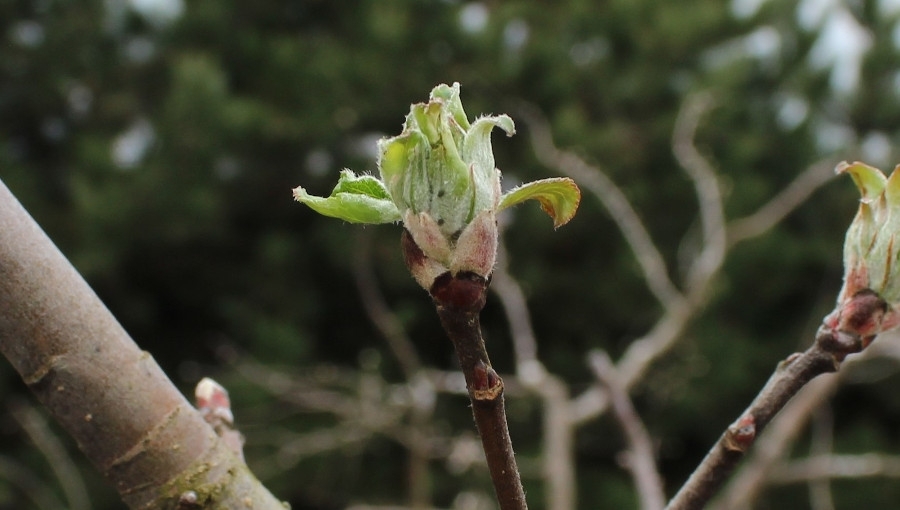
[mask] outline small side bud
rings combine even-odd
[[[756,437],[755,418],[749,414],[742,417],[728,428],[725,436],[724,447],[730,451],[743,453],[747,451],[754,441]]]
[[[210,378],[203,378],[197,385],[195,389],[195,396],[198,409],[204,417],[207,422],[215,426],[221,422],[229,426],[233,425],[234,419],[227,390],[217,382]]]
[[[197,493],[192,490],[188,490],[179,495],[179,497],[176,509],[179,510],[195,510],[201,508],[201,504],[199,502],[199,498]]]
[[[197,407],[206,422],[210,424],[216,433],[230,450],[235,453],[243,462],[243,451],[244,439],[242,434],[234,429],[234,419],[227,390],[211,378],[203,378],[195,388],[195,395]]]
[[[480,360],[475,365],[473,371],[473,378],[470,389],[473,399],[477,401],[490,400],[494,400],[499,397],[502,392],[503,388],[502,380],[493,368]]]

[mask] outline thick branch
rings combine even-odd
[[[225,446],[199,414],[175,388],[149,354],[140,350],[47,236],[0,181],[0,350],[43,404],[117,490],[131,508],[174,508],[183,492],[194,491],[202,508],[237,508],[240,501],[250,501],[256,509],[284,508]]]

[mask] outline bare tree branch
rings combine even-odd
[[[519,285],[508,272],[508,257],[505,245],[501,238],[498,248],[498,256],[492,275],[491,290],[497,294],[504,309],[511,334],[516,362],[517,372],[520,377],[526,377],[529,370],[528,365],[538,362],[537,351],[537,342],[531,324],[531,319],[524,293]]]
[[[525,108],[523,114],[530,128],[532,145],[537,156],[546,165],[574,178],[599,198],[619,226],[641,265],[647,285],[664,307],[663,315],[646,335],[631,343],[616,367],[619,380],[626,391],[642,378],[652,362],[671,347],[706,300],[710,282],[721,269],[727,250],[739,240],[762,233],[807,198],[812,191],[827,180],[820,168],[815,166],[802,174],[783,192],[753,215],[728,225],[738,231],[729,237],[723,212],[722,198],[714,168],[696,147],[694,139],[701,118],[712,103],[709,95],[701,94],[688,98],[683,104],[677,120],[672,143],[673,152],[696,188],[703,235],[702,246],[687,273],[685,293],[681,292],[670,279],[663,260],[636,213],[620,191],[601,170],[578,157],[555,147],[545,121],[532,109]],[[594,418],[606,410],[610,403],[609,392],[596,385],[571,402],[569,414],[576,425]],[[754,434],[763,428],[754,423]],[[800,390],[801,383],[792,392]],[[723,470],[729,472],[733,465]]]
[[[448,278],[443,280],[439,277],[430,291],[443,328],[454,345],[459,363],[465,378],[474,416],[497,497],[501,510],[526,510],[527,506],[509,433],[503,395],[504,386],[502,380],[492,367],[486,351],[480,325],[480,313],[486,300],[487,281],[482,278],[464,274],[457,275],[445,274]]]
[[[665,311],[663,315],[645,336],[632,342],[618,363],[617,370],[623,384],[629,389],[641,379],[652,362],[670,349],[681,335],[688,323],[706,301],[709,284],[722,267],[727,247],[722,203],[716,175],[712,166],[694,146],[694,137],[701,117],[712,106],[709,95],[700,94],[685,101],[677,119],[672,145],[674,153],[695,187],[700,207],[700,217],[703,228],[703,245],[688,272],[686,294],[680,294],[675,298],[661,301]],[[581,422],[591,419],[604,412],[609,402],[601,388],[594,388],[583,394],[574,402],[576,421]]]
[[[542,400],[543,410],[543,427],[544,431],[542,445],[543,476],[547,483],[547,510],[574,510],[577,505],[577,498],[575,453],[575,435],[576,427],[570,416],[569,395],[568,387],[561,378],[548,374],[537,389]]]
[[[762,435],[757,439],[750,456],[719,497],[709,506],[709,510],[748,510],[768,483],[771,472],[791,450],[791,446],[797,439],[816,410],[829,399],[840,385],[849,375],[864,369],[866,363],[883,357],[895,357],[900,360],[900,350],[897,346],[897,332],[890,332],[880,335],[878,340],[863,351],[860,355],[851,357],[844,362],[841,370],[833,377],[821,377],[813,380],[800,391],[771,422]]]
[[[695,306],[685,298],[670,279],[663,259],[638,215],[621,191],[599,167],[589,164],[575,154],[560,150],[554,145],[551,134],[545,120],[533,107],[523,106],[519,111],[529,127],[532,146],[537,158],[544,164],[562,174],[573,178],[597,197],[605,207],[624,235],[641,267],[648,287],[664,307],[665,313],[647,335],[631,344],[617,367],[622,381],[628,389],[639,380],[650,363],[665,351],[681,333],[694,312]],[[572,401],[569,412],[574,424],[581,424],[597,417],[606,410],[609,403],[604,387],[594,386]]]
[[[629,450],[625,460],[625,466],[631,472],[643,510],[662,510],[666,504],[662,481],[656,466],[655,454],[649,434],[635,409],[625,388],[620,382],[613,363],[605,351],[593,351],[589,356],[589,363],[596,377],[608,388],[613,412],[629,443]]]
[[[701,117],[711,109],[713,103],[712,96],[707,93],[698,93],[687,98],[682,105],[674,128],[672,144],[674,155],[693,183],[696,190],[703,233],[703,247],[699,256],[694,259],[687,276],[687,288],[704,288],[712,277],[720,268],[724,259],[726,248],[726,237],[725,222],[721,194],[715,169],[695,146],[695,136]]]
[[[803,388],[773,420],[756,442],[750,457],[737,474],[731,481],[721,496],[709,506],[709,510],[742,510],[751,508],[752,504],[767,483],[768,476],[773,466],[789,453],[791,444],[795,441],[807,424],[810,416],[826,399],[830,397],[839,385],[839,377],[822,377],[812,381]]]
[[[819,330],[812,346],[802,353],[792,355],[780,364],[765,386],[746,410],[726,431],[671,501],[667,510],[689,510],[702,508],[727,478],[761,432],[772,419],[802,387],[819,375],[837,371],[848,354],[861,352],[873,339],[836,331],[824,325]],[[872,313],[884,305],[880,298],[866,293],[858,293],[854,298],[855,303],[846,307],[864,310],[860,315]]]
[[[430,486],[428,470],[428,445],[422,429],[431,420],[435,401],[434,389],[421,373],[422,365],[414,344],[406,334],[400,321],[391,311],[379,289],[371,259],[371,235],[369,231],[362,230],[358,235],[354,272],[358,290],[367,315],[383,336],[392,352],[400,364],[409,383],[414,403],[411,410],[411,423],[408,448],[409,456],[407,469],[410,505],[414,509],[422,509],[431,505]]]

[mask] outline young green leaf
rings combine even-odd
[[[581,194],[579,188],[571,178],[548,178],[524,184],[504,194],[499,204],[498,211],[518,204],[529,199],[535,199],[541,204],[541,208],[553,219],[555,228],[562,226],[573,218],[580,202]]]
[[[343,170],[340,175],[340,179],[328,198],[309,195],[303,187],[297,187],[292,191],[295,199],[323,215],[340,219],[353,223],[374,224],[395,222],[400,220],[400,214],[396,206],[391,199],[383,183],[378,179],[369,175],[355,175],[351,170]]]

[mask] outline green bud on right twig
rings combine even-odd
[[[859,209],[847,232],[844,245],[844,282],[834,311],[825,318],[825,326],[837,332],[850,334],[862,339],[865,346],[877,334],[900,326],[900,171],[895,168],[890,177],[886,177],[880,170],[860,162],[849,163],[843,162],[837,166],[836,173],[850,175],[861,194]]]

